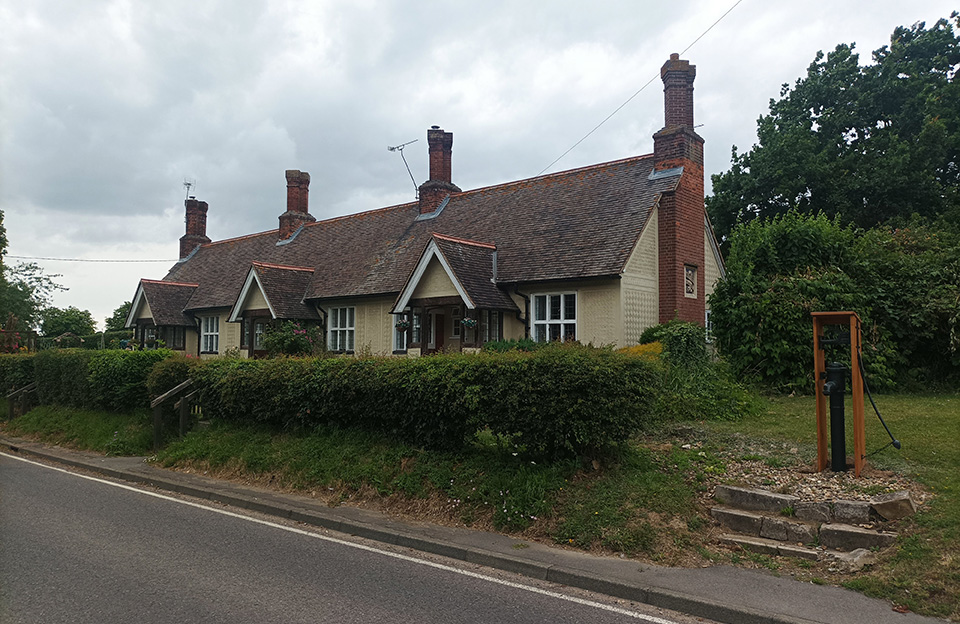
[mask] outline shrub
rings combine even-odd
[[[0,354],[0,392],[7,394],[16,389],[20,388],[33,382],[35,378],[33,360],[34,354]]]
[[[658,341],[655,341],[622,348],[616,351],[630,356],[639,357],[652,360],[659,358],[663,350],[662,344]]]
[[[203,413],[217,418],[266,423],[279,427],[345,426],[373,431],[426,448],[459,449],[481,428],[512,442],[528,454],[539,456],[594,454],[628,438],[651,416],[653,391],[659,382],[651,362],[610,351],[574,345],[551,345],[533,352],[522,352],[440,355],[427,358],[351,358],[206,361],[192,373],[199,383]]]
[[[530,338],[525,338],[521,339],[513,339],[487,342],[482,345],[482,350],[490,352],[499,352],[501,353],[513,350],[530,352],[541,348],[550,343],[539,343]]]
[[[88,375],[91,395],[95,406],[112,411],[127,411],[142,407],[149,407],[149,397],[147,387],[147,379],[154,365],[163,360],[172,356],[174,352],[164,349],[144,351],[105,350],[96,352],[89,362]]]
[[[267,328],[262,339],[263,346],[272,356],[287,355],[295,356],[310,355],[319,355],[325,351],[325,339],[323,330],[316,325],[309,325],[294,321],[286,321],[276,326]]]
[[[38,384],[38,395],[41,403],[76,407],[80,408],[93,407],[117,411],[124,411],[149,406],[146,383],[147,377],[154,364],[173,354],[166,350],[144,351],[124,351],[114,350],[92,351],[76,349],[56,349],[39,352],[35,357],[35,373]]]
[[[163,394],[188,379],[195,368],[201,361],[197,358],[175,354],[154,364],[146,378],[146,387],[148,396],[152,399]]]

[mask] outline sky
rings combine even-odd
[[[215,241],[276,228],[286,205],[285,169],[310,172],[310,212],[320,220],[415,200],[415,189],[399,153],[386,148],[417,140],[402,151],[418,185],[428,178],[426,131],[432,124],[454,133],[452,181],[465,190],[652,152],[652,135],[663,126],[663,94],[658,70],[674,51],[696,66],[695,121],[704,140],[706,179],[729,168],[732,145],[744,152],[756,141],[756,122],[784,85],[800,79],[819,50],[830,51],[839,43],[855,43],[865,65],[897,26],[948,17],[955,6],[938,0],[843,0],[813,3],[781,0],[539,1],[241,0],[83,0],[0,0],[0,207],[9,242],[7,264],[27,256],[37,263],[67,289],[54,295],[53,306],[88,309],[99,324],[134,293],[139,278],[161,279],[176,259],[184,226],[185,179],[194,183],[189,192],[209,204],[207,235]]]

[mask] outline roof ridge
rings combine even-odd
[[[624,163],[632,161],[639,161],[654,157],[653,153],[627,157],[610,161],[588,165],[580,167],[542,175],[512,181],[508,182],[480,187],[451,195],[451,197],[461,197],[482,191],[486,192],[492,189],[507,188],[542,180],[564,176]]]
[[[454,237],[433,232],[432,236],[439,239],[469,245],[493,249],[495,250],[496,246],[495,244]]]
[[[198,283],[194,283],[180,282],[161,280],[154,280],[143,278],[141,278],[141,282],[160,284],[167,285],[188,286],[193,287],[197,287],[200,285]]]
[[[316,268],[298,266],[277,264],[258,261],[252,261],[252,265],[268,268],[274,268],[279,269],[301,271],[314,272]]]

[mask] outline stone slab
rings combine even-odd
[[[912,515],[916,513],[916,506],[909,492],[904,490],[874,497],[871,501],[870,506],[879,516],[886,520],[898,520]]]
[[[870,503],[864,501],[834,500],[831,505],[832,509],[831,514],[833,522],[849,524],[858,524],[870,522]]]
[[[794,507],[795,517],[802,520],[817,522],[830,522],[831,518],[830,505],[825,502],[813,502],[807,501],[805,502],[798,502]]]
[[[760,535],[763,516],[747,511],[723,507],[713,507],[710,512],[712,516],[723,526],[729,530],[745,535],[756,536]]]
[[[728,506],[744,510],[763,511],[778,513],[783,509],[789,507],[793,508],[799,501],[799,497],[757,489],[723,485],[716,486],[714,497]]]
[[[881,532],[840,523],[823,524],[820,529],[820,544],[825,547],[851,551],[860,548],[868,549],[875,548],[884,548],[893,544],[897,538],[897,533]]]
[[[719,538],[722,543],[737,545],[748,551],[773,556],[779,555],[778,543],[775,541],[757,537],[753,537],[725,534]]]

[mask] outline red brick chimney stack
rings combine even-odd
[[[675,190],[662,193],[658,213],[658,228],[660,251],[660,296],[659,317],[661,323],[675,318],[704,325],[705,321],[704,269],[705,257],[705,220],[704,197],[703,140],[694,130],[693,87],[697,67],[671,53],[670,59],[661,67],[661,77],[664,84],[665,127],[654,135],[654,171],[683,169]]]
[[[180,252],[179,257],[182,259],[188,256],[197,246],[211,242],[211,239],[206,236],[206,219],[208,207],[207,202],[199,201],[192,196],[185,199],[185,235],[180,238]]]
[[[298,228],[305,222],[314,222],[316,218],[309,214],[308,200],[310,177],[309,173],[296,170],[286,170],[285,175],[287,182],[287,210],[279,218],[279,239],[284,240],[289,239]]]
[[[427,132],[427,138],[429,150],[429,180],[419,187],[419,213],[424,214],[434,212],[443,200],[452,193],[458,193],[462,190],[452,183],[452,155],[453,133],[443,131],[439,126],[432,126]]]

